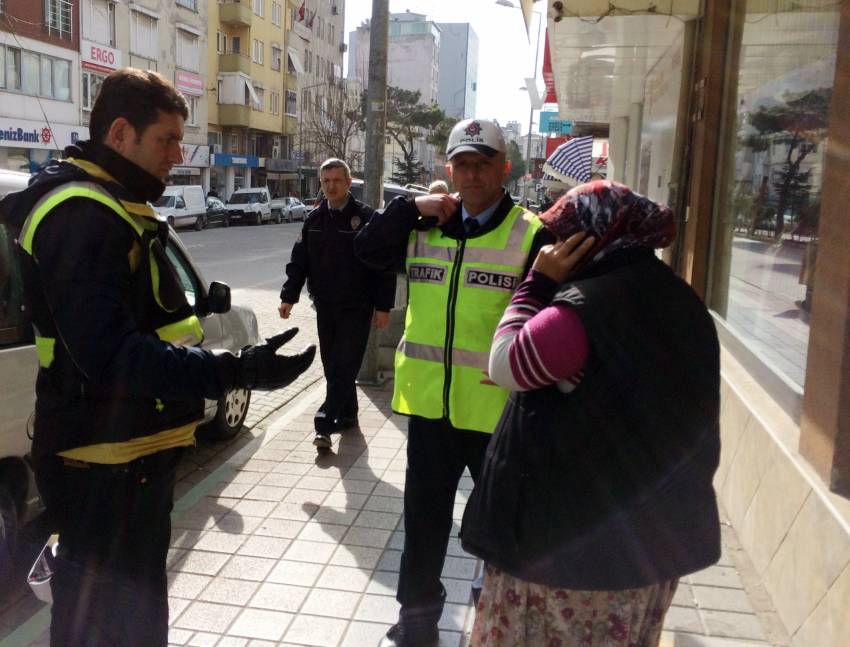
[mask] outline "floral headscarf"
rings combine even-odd
[[[599,180],[577,186],[564,195],[548,210],[540,216],[543,223],[559,240],[564,240],[579,232],[585,232],[595,237],[596,241],[588,255],[593,261],[597,261],[617,250],[637,246],[653,249],[668,247],[676,236],[676,223],[670,209],[630,190],[627,186],[607,180]]]

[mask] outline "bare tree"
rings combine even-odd
[[[345,160],[351,167],[362,168],[362,151],[354,150],[353,143],[363,129],[359,94],[356,86],[340,80],[329,81],[327,86],[313,90],[309,101],[305,104],[302,124],[305,148],[313,152],[317,160],[334,157]]]

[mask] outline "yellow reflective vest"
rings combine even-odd
[[[149,205],[120,199],[108,191],[98,180],[109,182],[113,179],[99,167],[83,160],[67,159],[91,176],[93,181],[66,182],[41,196],[30,212],[21,229],[19,240],[21,249],[34,259],[33,244],[38,226],[50,212],[67,200],[83,198],[105,205],[134,232],[136,239],[128,258],[131,269],[135,271],[145,268],[149,275],[142,284],[150,302],[149,308],[153,330],[161,340],[177,345],[197,345],[203,341],[203,331],[200,321],[186,300],[181,288],[172,281],[163,286],[163,271],[173,272],[157,235],[160,226],[156,214]],[[176,404],[180,411],[168,412],[169,405],[158,400],[152,404],[156,412],[147,417],[154,421],[149,434],[118,442],[99,442],[59,452],[60,456],[88,462],[113,464],[122,463],[169,448],[194,444],[194,431],[203,414],[203,401]],[[49,370],[54,360],[54,351],[57,340],[56,332],[38,330],[34,338],[40,370]]]
[[[439,228],[411,232],[407,249],[408,304],[404,333],[395,355],[395,379],[393,407],[396,412],[432,419],[446,418],[454,427],[489,433],[494,431],[508,397],[508,391],[494,384],[487,374],[489,353],[493,335],[514,290],[520,282],[535,235],[542,225],[538,217],[515,205],[498,227],[478,237],[457,240],[444,236]]]

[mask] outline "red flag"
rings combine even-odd
[[[305,15],[305,4],[306,0],[302,0],[302,4],[298,10],[298,20],[300,21],[304,21]]]

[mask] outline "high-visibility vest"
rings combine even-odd
[[[393,408],[396,412],[432,419],[446,418],[454,427],[489,433],[493,432],[507,400],[508,391],[494,384],[487,374],[489,353],[493,335],[514,290],[520,282],[535,235],[542,225],[538,217],[515,205],[498,227],[478,237],[457,240],[444,236],[439,228],[411,232],[407,250],[408,304],[404,333],[395,355]]]
[[[154,321],[153,330],[161,340],[177,345],[190,346],[200,344],[203,339],[203,330],[200,321],[187,301],[182,290],[171,281],[164,281],[163,271],[173,272],[158,236],[160,226],[156,214],[149,205],[117,198],[97,181],[75,181],[62,184],[40,197],[24,222],[19,237],[20,248],[37,262],[32,248],[38,226],[51,211],[67,200],[80,198],[92,200],[106,206],[134,231],[136,239],[129,254],[130,267],[134,272],[141,266],[148,268],[149,274],[141,289],[152,296],[151,315]],[[169,448],[193,444],[195,428],[203,416],[203,399],[196,404],[182,405],[179,414],[181,424],[169,425],[168,405],[158,400],[153,405],[162,421],[150,429],[151,434],[117,442],[101,442],[60,452],[60,456],[97,463],[121,463]],[[54,330],[36,330],[35,345],[40,368],[47,370],[53,364],[57,336]],[[111,179],[97,166],[85,161],[65,160],[78,165],[94,177],[107,181]]]

